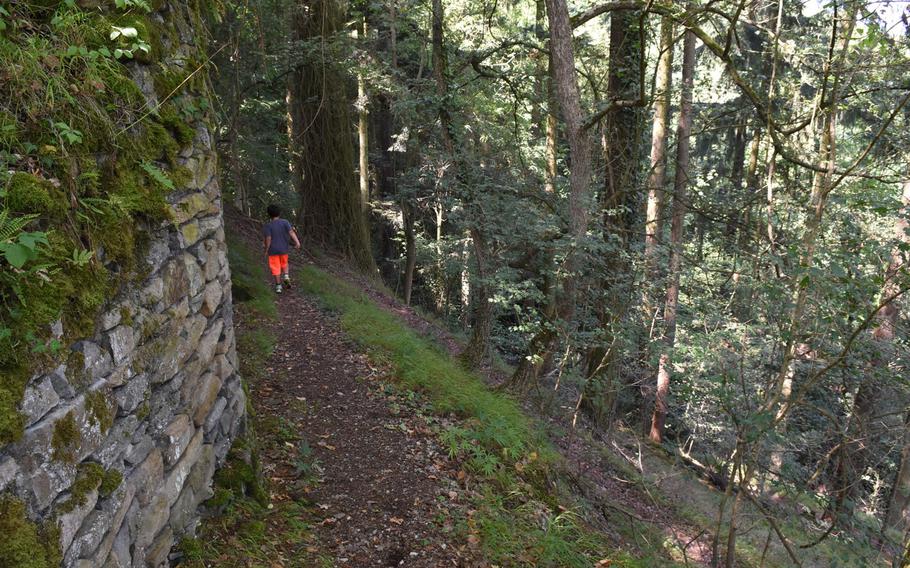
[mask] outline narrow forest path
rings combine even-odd
[[[450,529],[436,521],[452,517],[456,470],[431,436],[420,416],[401,412],[380,379],[382,375],[346,337],[336,322],[294,288],[277,297],[278,315],[272,330],[277,341],[263,378],[250,388],[260,421],[275,430],[282,443],[266,445],[261,456],[263,472],[270,481],[274,501],[305,499],[311,503],[313,533],[324,548],[318,552],[334,566],[396,566],[404,560],[408,566],[462,566],[463,557]],[[307,443],[309,451],[299,452],[301,440]],[[314,482],[299,484],[303,473]]]

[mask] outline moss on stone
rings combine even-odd
[[[69,375],[75,384],[79,386],[88,386],[90,377],[85,368],[85,357],[82,351],[71,350],[67,358],[66,365]]]
[[[99,494],[103,497],[108,497],[114,493],[120,486],[123,480],[123,473],[119,470],[113,468],[106,471],[99,487]]]
[[[247,497],[251,498],[260,505],[265,506],[269,503],[269,497],[259,473],[258,455],[255,451],[242,451],[242,440],[239,444],[241,448],[232,448],[223,467],[216,472],[214,479],[216,486],[232,493],[234,497]]]
[[[159,111],[160,118],[162,123],[173,135],[175,140],[183,147],[190,145],[194,141],[196,133],[194,128],[185,120],[179,114],[173,104],[165,104]]]
[[[27,518],[25,505],[21,501],[10,496],[1,496],[0,501],[0,535],[4,535],[0,542],[0,567],[33,568],[50,568],[58,566],[62,559],[58,549],[59,529],[53,524],[39,526]]]
[[[61,515],[72,511],[86,504],[88,496],[91,492],[99,488],[102,484],[106,473],[103,467],[99,464],[92,462],[87,462],[79,465],[76,478],[69,490],[71,495],[68,500],[61,504],[57,510]]]
[[[173,169],[170,175],[171,179],[174,183],[175,187],[181,190],[188,188],[193,183],[195,175],[188,167],[180,166]]]
[[[123,306],[120,308],[121,324],[128,326],[133,326],[133,315],[131,309],[127,306]]]
[[[67,201],[63,192],[48,181],[26,172],[16,172],[11,175],[6,187],[6,207],[14,212],[26,214],[37,214],[56,220],[62,218],[67,212]]]
[[[0,387],[0,446],[14,442],[21,438],[24,426],[24,419],[18,408],[18,403],[21,398],[21,393],[15,393],[5,387]]]
[[[136,417],[140,422],[144,420],[149,416],[150,412],[150,405],[146,400],[138,409],[136,413]]]
[[[72,409],[61,419],[55,423],[53,431],[51,444],[52,448],[52,458],[59,461],[72,464],[76,461],[76,452],[82,441],[82,434],[77,424]]]
[[[100,427],[102,433],[107,433],[113,424],[115,415],[104,394],[101,390],[95,390],[86,394],[86,409],[92,424]]]

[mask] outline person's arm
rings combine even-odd
[[[293,242],[295,248],[299,250],[301,248],[301,244],[299,240],[295,230],[292,228],[289,233],[290,236]]]
[[[267,256],[270,247],[272,238],[270,234],[266,234],[264,238],[264,252]]]

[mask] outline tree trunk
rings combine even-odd
[[[366,83],[362,72],[357,74],[358,97],[356,106],[358,110],[359,169],[359,179],[361,206],[364,215],[368,215],[370,204],[369,173],[369,153],[368,108],[369,100],[366,90]],[[366,43],[368,30],[365,16],[362,23],[363,39]]]
[[[482,232],[476,229],[470,229],[470,235],[473,246],[472,250],[477,272],[476,280],[472,289],[473,307],[473,313],[472,332],[469,341],[461,355],[462,361],[467,368],[472,369],[480,368],[489,355],[489,340],[492,328],[493,318],[493,305],[490,301],[491,293],[490,293],[487,270],[488,263],[487,254],[487,246]]]
[[[404,288],[404,300],[406,305],[411,305],[412,294],[414,275],[416,264],[416,248],[414,219],[415,213],[413,208],[410,204],[402,203],[402,213],[405,236],[405,255]]]
[[[626,259],[634,241],[633,234],[638,234],[642,203],[637,172],[641,147],[641,112],[638,107],[625,105],[611,111],[604,116],[605,162],[605,181],[600,201],[602,212],[602,232],[604,242],[618,246],[623,250],[608,253],[602,284],[605,297],[598,309],[598,319],[607,336],[601,345],[589,351],[582,407],[600,426],[609,427],[613,420],[621,388],[620,372],[621,350],[608,348],[622,339],[617,330],[631,304],[632,290],[631,266]],[[635,10],[624,9],[611,12],[610,40],[607,102],[640,100],[643,32],[640,28],[643,20]]]
[[[320,242],[343,253],[362,269],[371,270],[374,266],[369,244],[367,224],[361,209],[361,199],[354,173],[355,162],[349,102],[344,72],[330,63],[314,59],[306,61],[290,74],[288,94],[289,125],[294,184],[301,199],[300,230],[308,240]],[[344,25],[345,15],[341,5],[335,0],[310,0],[305,7],[294,11],[294,39],[303,40],[339,32]]]
[[[692,119],[692,95],[694,79],[695,55],[695,35],[688,30],[684,37],[679,119],[677,129],[676,171],[675,175],[670,240],[671,245],[664,313],[663,352],[660,357],[657,378],[657,384],[654,410],[651,423],[650,439],[656,443],[661,443],[667,414],[671,375],[671,352],[674,348],[679,294],[682,251],[682,241],[687,187],[689,180],[689,147]]]
[[[654,113],[652,125],[652,139],[650,159],[650,172],[647,185],[648,189],[645,235],[645,263],[647,280],[646,284],[651,285],[656,275],[656,263],[657,247],[661,239],[662,219],[662,205],[666,173],[666,150],[669,132],[667,126],[669,119],[672,73],[673,45],[673,24],[669,18],[661,18],[660,53],[658,61],[654,100]]]
[[[568,233],[572,240],[572,248],[565,259],[566,277],[553,305],[551,321],[559,319],[569,327],[574,319],[577,288],[576,272],[579,266],[578,249],[583,241],[588,227],[592,170],[591,161],[591,143],[584,129],[580,95],[576,76],[572,29],[565,0],[546,0],[547,14],[550,33],[550,78],[554,86],[555,103],[566,126],[566,138],[569,149],[569,168]],[[509,386],[525,391],[536,378],[541,366],[557,337],[554,326],[550,323],[532,339],[528,349],[529,354],[519,365],[509,382]],[[556,121],[548,118],[547,135],[548,169],[555,178],[556,158]],[[552,186],[548,185],[547,190],[552,192]]]

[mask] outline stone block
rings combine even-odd
[[[198,220],[200,238],[208,238],[216,235],[219,229],[221,229],[223,224],[221,216],[211,216]]]
[[[199,222],[194,219],[180,226],[179,235],[181,248],[189,248],[199,241],[200,237],[200,231]]]
[[[122,306],[118,305],[102,313],[100,320],[101,331],[107,331],[115,327],[121,323],[122,319]]]
[[[137,345],[137,339],[135,331],[130,326],[124,325],[120,325],[107,332],[107,338],[113,359],[115,365],[119,365],[131,357]]]
[[[188,281],[188,288],[187,292],[190,297],[195,296],[201,292],[205,282],[204,276],[201,268],[197,262],[195,257],[188,253],[183,253],[181,260],[183,262]]]
[[[124,522],[127,513],[134,501],[135,487],[128,483],[124,483],[118,491],[119,496],[115,503],[109,508],[114,512],[104,527],[103,537],[97,546],[92,548],[94,551],[92,563],[93,566],[103,566],[110,555],[121,532],[126,528],[127,540],[129,531]],[[88,556],[84,552],[81,556]]]
[[[71,511],[59,515],[57,520],[60,533],[59,545],[62,552],[68,550],[87,516],[92,512],[98,499],[98,494],[97,490],[93,490],[84,496],[85,500],[82,505],[75,506]]]
[[[222,416],[228,404],[226,399],[220,396],[216,401],[211,411],[205,420],[204,426],[204,430],[208,435],[215,427],[219,425]]]
[[[42,418],[60,402],[60,398],[55,389],[50,376],[44,376],[30,383],[26,388],[19,408],[26,420],[26,425],[30,426]]]
[[[138,441],[133,441],[124,454],[123,458],[126,464],[132,466],[140,463],[146,459],[151,452],[155,445],[154,441],[150,435],[141,436]]]
[[[100,448],[93,453],[92,457],[100,463],[107,469],[113,466],[120,466],[124,456],[130,450],[132,433],[137,429],[139,420],[136,416],[128,416],[117,420],[112,427]]]
[[[153,306],[164,299],[164,280],[160,277],[153,277],[140,292],[139,298],[142,304],[146,306]]]
[[[76,393],[66,376],[66,365],[60,365],[49,375],[55,390],[60,397],[64,399],[70,399],[74,397]]]
[[[4,492],[9,485],[15,480],[20,470],[16,460],[8,456],[7,457],[0,459],[0,492]]]
[[[223,292],[221,283],[216,281],[211,281],[206,286],[203,292],[203,298],[200,313],[206,317],[210,317],[214,315],[218,309],[222,300]]]
[[[133,377],[124,385],[113,390],[113,396],[119,408],[119,413],[121,416],[133,413],[145,400],[150,385],[148,374],[141,373]]]
[[[171,255],[170,247],[169,247],[166,235],[157,235],[158,238],[151,239],[145,259],[145,262],[150,269],[148,273],[153,274],[159,271]]]
[[[189,288],[189,280],[187,274],[186,267],[182,259],[176,259],[167,263],[162,270],[161,275],[163,286],[163,303],[167,306],[173,305],[187,296]]]
[[[170,507],[164,494],[158,492],[147,505],[140,510],[136,534],[134,536],[134,545],[136,550],[141,550],[145,549],[151,545],[156,536],[167,523],[169,517]]]
[[[167,445],[164,450],[164,462],[166,467],[171,467],[179,460],[195,434],[195,429],[191,420],[186,414],[179,414],[165,429],[163,433],[164,438]]]
[[[214,404],[222,385],[222,380],[212,373],[208,373],[202,377],[198,390],[197,389],[193,395],[191,407],[193,410],[193,421],[197,426],[203,424]]]
[[[75,382],[85,384],[93,384],[106,376],[112,370],[113,366],[110,353],[95,342],[85,340],[78,342],[72,346],[72,350],[82,354],[82,368],[68,369],[72,375],[74,372],[80,379]]]
[[[208,198],[202,193],[194,192],[182,198],[173,206],[175,222],[180,225],[197,216],[216,213],[218,210],[212,200]]]
[[[135,498],[140,506],[145,507],[151,502],[156,491],[164,479],[164,471],[162,453],[155,447],[146,458],[128,477],[127,482],[136,488]]]
[[[203,432],[199,429],[190,442],[183,454],[180,460],[167,475],[156,496],[163,496],[167,502],[168,507],[172,507],[177,500],[189,475],[193,467],[199,459],[203,443]]]
[[[216,279],[222,267],[222,257],[218,242],[214,239],[207,239],[201,243],[196,252],[197,258],[203,269],[205,279],[210,282]]]
[[[221,334],[223,327],[223,320],[219,319],[213,321],[208,329],[200,339],[196,349],[196,357],[201,360],[207,369],[211,365]]]
[[[123,524],[120,529],[116,534],[111,551],[104,563],[104,568],[129,568],[132,562],[132,558],[130,552],[130,544],[131,538],[128,524]]]
[[[174,545],[174,535],[172,530],[168,526],[155,540],[146,552],[145,565],[148,568],[168,568],[169,564],[168,559],[169,554]]]

